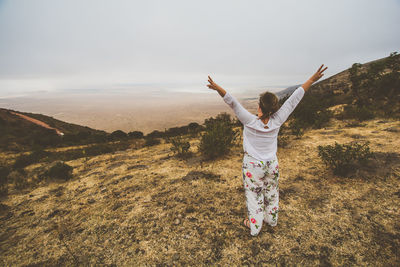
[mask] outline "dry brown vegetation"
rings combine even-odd
[[[21,192],[11,189],[8,197],[3,199],[0,205],[0,265],[35,266],[86,264],[127,266],[148,264],[187,265],[259,265],[340,266],[344,265],[395,266],[400,264],[400,138],[400,122],[392,120],[372,120],[353,125],[340,121],[333,120],[328,128],[307,131],[300,140],[290,136],[288,145],[278,151],[281,175],[280,180],[280,211],[278,224],[274,229],[265,224],[259,236],[251,237],[248,229],[243,226],[246,209],[241,173],[242,148],[240,143],[225,158],[203,163],[195,147],[199,140],[191,140],[193,156],[185,160],[172,156],[170,145],[164,143],[155,146],[118,152],[65,162],[74,167],[74,178],[67,182],[45,184]],[[370,166],[360,170],[352,177],[336,177],[318,158],[317,146],[337,143],[345,143],[354,140],[368,140],[372,151],[376,152],[376,159]],[[28,174],[34,174],[41,163],[26,167]]]

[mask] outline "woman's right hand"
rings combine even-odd
[[[208,82],[211,83],[206,86],[210,88],[210,89],[217,90],[221,87],[215,83],[211,78],[212,77],[208,76]]]
[[[216,90],[223,98],[226,93],[226,92],[222,87],[218,85],[212,80],[210,76],[208,76],[208,82],[211,83],[206,86],[210,88],[211,89]]]

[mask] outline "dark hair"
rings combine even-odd
[[[259,104],[260,107],[262,112],[262,115],[260,119],[265,119],[269,117],[277,111],[278,111],[279,107],[279,100],[277,96],[273,93],[269,92],[266,92],[260,95]]]

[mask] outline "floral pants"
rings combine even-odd
[[[246,198],[247,212],[250,223],[250,234],[254,236],[258,235],[261,230],[263,221],[267,223],[271,226],[277,226],[279,204],[279,172],[278,161],[277,159],[268,161],[260,161],[245,153],[243,160],[242,170],[243,174],[243,180]]]

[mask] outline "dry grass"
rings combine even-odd
[[[109,154],[66,162],[74,168],[74,179],[65,183],[51,183],[24,193],[12,191],[10,196],[2,201],[0,208],[1,231],[0,236],[1,256],[0,265],[36,266],[84,264],[129,266],[150,264],[185,265],[291,265],[310,266],[349,265],[394,266],[400,264],[400,216],[398,208],[400,204],[400,157],[399,122],[371,120],[363,127],[346,127],[344,122],[334,121],[329,128],[309,131],[300,139],[292,139],[287,147],[279,148],[278,156],[281,169],[280,186],[280,212],[278,224],[275,228],[264,225],[259,237],[250,237],[249,230],[242,225],[246,210],[241,174],[242,153],[240,144],[225,158],[211,162],[202,162],[194,148],[195,156],[184,161],[172,156],[168,143],[152,147]],[[317,145],[349,142],[353,140],[369,140],[371,149],[378,152],[375,168],[360,171],[353,177],[344,178],[333,176],[318,157]]]

